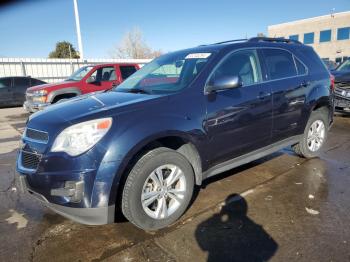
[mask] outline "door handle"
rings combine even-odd
[[[258,99],[263,100],[271,95],[271,93],[265,92],[260,92],[258,96],[257,95]]]

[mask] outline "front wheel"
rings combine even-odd
[[[318,156],[320,151],[322,148],[327,138],[329,127],[328,114],[327,110],[320,109],[313,112],[312,113],[307,124],[302,138],[300,142],[292,147],[295,152],[299,155],[306,158],[312,158]]]
[[[176,151],[166,148],[157,148],[144,155],[135,165],[128,176],[123,190],[122,199],[122,212],[127,219],[138,227],[145,230],[154,230],[163,228],[175,222],[185,211],[188,206],[192,196],[194,185],[194,173],[191,165],[185,157]]]

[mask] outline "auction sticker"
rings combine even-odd
[[[188,54],[185,58],[186,59],[203,59],[207,58],[212,54],[210,53],[192,53]]]

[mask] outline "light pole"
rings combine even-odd
[[[84,57],[83,52],[83,48],[81,36],[80,25],[79,15],[78,11],[78,7],[77,0],[73,0],[74,4],[74,11],[75,15],[76,27],[78,41],[78,45],[80,57],[82,60]]]

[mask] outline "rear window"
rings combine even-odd
[[[274,80],[288,77],[292,77],[297,75],[297,73],[292,54],[284,50],[280,49],[264,49],[263,52],[265,58],[265,62],[270,80]]]
[[[120,66],[121,76],[122,74],[122,79],[124,80],[134,73],[135,71],[136,73],[136,70],[135,66]]]
[[[31,79],[31,86],[42,85],[40,84],[45,84],[45,82],[38,79]]]
[[[25,78],[19,77],[21,78],[14,78],[14,85],[15,87],[18,86],[22,87],[29,86],[29,78]]]
[[[0,88],[7,88],[11,86],[11,78],[4,78],[0,79]]]

